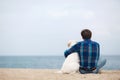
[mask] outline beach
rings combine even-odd
[[[1,68],[0,71],[0,80],[120,80],[120,70],[100,70],[102,71],[98,74],[81,74],[77,73],[73,74],[65,74],[55,73],[59,70],[55,69],[21,69],[15,68],[17,69],[13,68]]]

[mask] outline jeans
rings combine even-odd
[[[102,67],[106,64],[106,59],[100,59],[98,62],[98,64],[95,70],[91,71],[80,70],[82,69],[79,70],[81,74],[92,73],[96,73],[97,74]]]

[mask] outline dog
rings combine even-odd
[[[79,72],[79,66],[80,68],[79,62],[80,62],[79,58],[78,53],[74,52],[75,53],[70,53],[72,54],[68,55],[64,62],[60,71],[57,72],[60,73],[65,73],[66,74],[75,73]],[[77,43],[76,41],[72,40],[71,39],[68,43],[68,48],[70,48]]]

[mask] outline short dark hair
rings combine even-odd
[[[85,29],[81,31],[81,35],[83,39],[91,39],[92,33],[89,29]]]

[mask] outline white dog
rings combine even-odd
[[[80,68],[79,61],[80,61],[79,58],[78,53],[74,52],[75,53],[70,53],[72,54],[68,55],[64,62],[60,71],[57,72],[60,73],[69,73],[67,74],[71,73],[75,73],[79,71],[79,66]],[[68,48],[70,48],[78,42],[71,40],[68,42]]]

